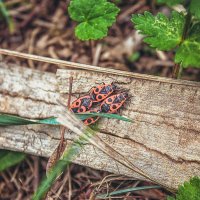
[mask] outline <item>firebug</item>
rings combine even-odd
[[[91,108],[92,104],[92,101],[89,95],[85,95],[87,96],[83,96],[77,99],[73,102],[72,103],[70,106],[70,110],[75,113],[82,113],[87,111]]]
[[[103,101],[106,98],[110,95],[117,89],[116,85],[112,84],[114,83],[108,84],[102,83],[104,84],[101,84],[92,88],[90,91],[90,96],[92,100],[94,103]]]
[[[100,111],[104,113],[117,113],[117,112],[122,106],[127,99],[128,97],[128,93],[126,92],[121,92],[123,93],[116,94],[111,96],[107,98],[101,103],[100,107]]]
[[[97,121],[98,121],[100,117],[98,116],[94,116],[89,118],[88,118],[84,120],[83,121],[85,125],[89,125],[93,124]],[[92,109],[88,112],[92,113],[96,113],[97,111],[97,113],[101,111],[98,110],[96,109]]]

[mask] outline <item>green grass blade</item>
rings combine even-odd
[[[101,113],[86,113],[88,114],[84,113],[79,113],[75,115],[77,116],[77,117],[82,120],[92,117],[97,116],[105,118],[109,118],[116,119],[128,122],[132,122],[134,121],[130,119],[119,115],[117,114]]]
[[[159,189],[162,187],[160,186],[155,185],[151,186],[145,186],[139,187],[129,188],[121,190],[119,190],[106,194],[101,194],[97,195],[97,198],[105,199],[109,198],[114,195],[121,195],[125,193],[137,191],[151,189]]]
[[[22,125],[35,124],[41,124],[56,125],[60,125],[57,121],[55,117],[43,119],[41,120],[33,120],[29,119],[16,116],[12,115],[2,114],[0,114],[0,126],[18,125]]]
[[[33,120],[25,118],[24,118],[17,116],[4,114],[0,114],[0,126],[18,125],[38,124],[56,125],[60,125],[56,118],[55,117],[43,119],[41,120]],[[120,120],[128,122],[133,122],[132,120],[122,116],[116,114],[98,113],[83,113],[81,114],[74,114],[81,120],[83,120],[91,117],[98,116],[106,118],[111,118]]]
[[[9,27],[10,34],[11,33],[13,33],[15,28],[14,25],[13,19],[11,18],[7,9],[5,5],[4,4],[3,0],[0,0],[0,14],[1,12],[6,21]]]
[[[16,125],[23,125],[32,124],[36,124],[36,122],[28,119],[12,115],[2,114],[0,114],[0,126]]]
[[[53,117],[52,118],[48,118],[40,120],[36,120],[36,123],[44,124],[53,125],[60,125],[60,124],[57,120],[57,118]]]
[[[0,150],[0,172],[16,164],[21,162],[21,161],[25,159],[26,155],[23,153],[10,151],[4,150]]]

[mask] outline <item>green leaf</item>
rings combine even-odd
[[[116,119],[128,122],[132,122],[134,121],[130,119],[116,114],[100,113],[87,113],[89,114],[84,113],[83,113],[76,114],[77,117],[82,120],[92,117],[97,116],[105,118],[109,118]]]
[[[0,126],[16,125],[22,125],[31,124],[31,121],[27,119],[11,115],[4,114],[0,114]],[[33,123],[34,125],[34,122]]]
[[[105,0],[71,0],[70,3],[68,10],[69,13],[71,18],[79,23],[75,30],[75,35],[81,40],[95,40],[100,39],[106,36],[108,31],[108,27],[109,27],[116,21],[116,17],[119,11],[119,10],[115,5],[115,4],[108,2]]]
[[[33,120],[29,119],[16,116],[12,115],[2,114],[0,114],[0,126],[16,125],[20,125],[37,124],[44,124],[55,125],[59,125],[59,124],[54,117],[40,120]]]
[[[170,197],[169,196],[168,200],[199,200],[200,198],[200,178],[198,177],[195,177],[191,178],[189,182],[185,182],[183,185],[179,186],[178,191],[176,195],[176,198]]]
[[[13,33],[15,28],[14,29],[14,24],[13,20],[10,16],[8,11],[4,3],[3,4],[3,0],[0,0],[0,13],[2,14],[6,21],[9,27],[10,34],[11,33]]]
[[[57,118],[53,117],[49,118],[48,118],[40,120],[36,120],[36,123],[44,124],[51,125],[60,125],[60,124],[57,120]]]
[[[134,62],[138,60],[140,57],[141,56],[139,52],[134,52],[133,54],[128,57],[128,61],[130,62]]]
[[[0,150],[0,172],[16,164],[21,162],[21,161],[25,159],[26,155],[23,153],[10,151],[4,150]]]
[[[157,48],[161,50],[171,50],[171,49],[176,47],[181,41],[184,28],[184,26],[185,18],[183,14],[175,11],[173,11],[170,19],[165,16],[164,14],[160,13],[159,13],[155,16],[148,12],[145,12],[144,15],[139,14],[135,15],[132,16],[132,21],[135,25],[135,28],[145,35],[144,41],[150,45],[152,47]]]
[[[200,0],[191,0],[190,7],[190,11],[196,18],[200,19]]]
[[[200,23],[198,23],[194,25],[190,31],[188,36],[183,42],[178,49],[175,56],[175,61],[176,63],[180,63],[182,66],[186,68],[190,66],[196,67],[200,67]]]
[[[34,120],[20,117],[12,115],[2,114],[0,114],[0,126],[18,125],[38,124],[56,125],[60,125],[60,124],[55,117],[38,120]],[[130,119],[116,114],[100,113],[83,113],[81,114],[75,114],[80,120],[84,120],[91,117],[96,116],[98,116],[106,118],[111,118],[120,120],[128,122],[134,122]]]
[[[173,6],[178,4],[182,4],[186,1],[184,0],[157,0],[157,3],[161,3],[165,4],[169,6]]]

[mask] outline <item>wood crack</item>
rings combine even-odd
[[[141,110],[133,109],[135,108],[131,108],[127,111],[137,113],[150,115],[151,116],[162,117],[164,120],[164,122],[166,118],[172,119],[176,119],[178,117],[172,117],[169,115],[165,116],[167,115],[163,115],[158,113],[149,112]],[[187,121],[189,117],[187,116],[182,116],[179,118],[183,119],[187,119]],[[191,114],[199,116],[199,115],[192,113],[186,112],[187,114]],[[196,120],[200,121],[200,118],[196,119]],[[192,120],[194,120],[193,118]]]
[[[101,130],[100,131],[100,132],[106,135],[108,135],[122,139],[127,140],[128,140],[137,144],[141,146],[147,150],[148,151],[154,152],[155,153],[163,157],[163,156],[172,161],[178,164],[188,163],[189,164],[193,163],[194,164],[200,164],[200,161],[198,160],[188,160],[180,158],[178,160],[173,158],[167,154],[166,153],[162,153],[162,152],[155,149],[153,149],[149,147],[148,147],[142,143],[135,140],[126,135],[127,136],[123,137],[118,135],[113,134],[113,133]]]
[[[191,134],[192,133],[196,134],[194,135],[199,135],[200,133],[200,131],[195,130],[197,129],[187,128],[186,126],[178,127],[174,125],[176,124],[170,123],[165,120],[165,124],[164,122],[158,122],[158,124],[149,122],[147,121],[140,120],[136,120],[134,121],[141,122],[153,125],[154,126],[161,127],[161,125],[166,125],[164,126],[172,127],[174,129],[179,131],[180,130],[184,132],[186,131]]]

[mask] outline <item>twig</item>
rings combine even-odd
[[[69,178],[65,173],[65,176],[63,180],[62,179],[62,184],[60,188],[58,190],[56,194],[56,195],[58,199],[60,195],[63,190],[64,187]]]
[[[66,145],[64,136],[66,128],[65,126],[61,126],[60,133],[61,137],[60,135],[60,141],[57,147],[49,159],[47,164],[46,171],[48,172],[55,164],[61,156],[63,152],[65,149]],[[70,79],[69,83],[70,83],[69,88],[69,92],[68,105],[67,103],[68,108],[70,107],[71,97],[72,89],[73,77],[70,77]]]
[[[173,78],[177,79],[178,77],[178,76],[180,69],[180,64],[175,64],[173,68],[172,77]]]
[[[68,200],[71,200],[72,193],[72,189],[71,178],[70,167],[68,167],[68,172],[67,170],[68,178],[68,185],[69,187],[68,190],[69,188],[68,193]]]
[[[138,10],[145,5],[146,1],[142,0],[141,2],[141,0],[136,4],[135,4],[132,6],[126,9],[125,10],[125,11],[121,13],[118,17],[118,22],[122,22],[126,20],[126,17],[129,21],[129,16],[133,13],[134,13]]]
[[[65,140],[64,135],[66,128],[67,127],[63,126],[61,128],[61,137],[60,142],[58,147],[58,151],[57,160],[61,157],[62,154],[65,149]],[[70,107],[71,99],[72,87],[73,81],[73,77],[70,77],[69,84],[69,91],[68,106],[68,110]]]
[[[34,190],[35,192],[39,184],[39,157],[33,157],[34,163]]]
[[[150,80],[154,81],[167,83],[169,82],[168,79],[160,77],[159,78],[155,76],[140,74],[130,72],[119,70],[108,68],[93,66],[85,64],[78,63],[72,62],[56,59],[40,56],[30,54],[22,53],[5,49],[1,49],[0,47],[0,54],[12,56],[21,57],[19,58],[29,59],[41,62],[43,62],[51,64],[59,65],[60,68],[65,68],[67,67],[77,69],[83,69],[89,71],[99,72],[107,74],[111,74],[121,76],[119,75],[126,77],[132,77],[138,79],[147,80],[149,81]],[[187,84],[183,83],[186,81],[183,82],[174,80],[170,80],[171,83],[181,85],[194,85],[191,83],[187,82]]]

